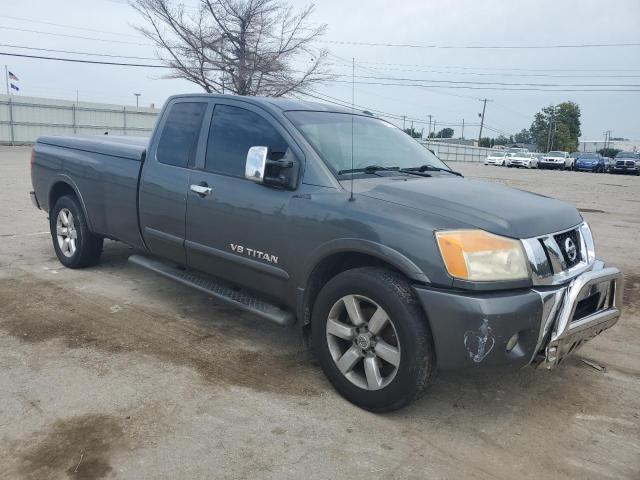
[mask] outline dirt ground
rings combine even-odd
[[[0,479],[85,479],[108,478],[145,479],[204,478],[306,479],[448,479],[475,478],[640,479],[640,249],[640,178],[584,173],[516,170],[479,165],[451,164],[466,175],[564,199],[577,205],[593,228],[599,257],[624,269],[626,310],[619,324],[587,345],[561,367],[553,372],[538,370],[440,373],[428,394],[410,407],[392,414],[375,415],[356,408],[337,395],[301,345],[294,330],[286,330],[219,304],[208,297],[127,263],[130,248],[108,241],[101,265],[77,272],[63,268],[54,257],[45,214],[30,205],[29,149],[0,147],[0,441]]]

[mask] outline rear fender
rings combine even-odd
[[[73,190],[81,206],[88,227],[91,232],[95,234],[92,224],[90,216],[88,215],[86,205],[83,197],[78,187],[71,177],[63,173],[58,173],[52,178],[47,196],[48,208],[49,214],[54,206],[52,201],[51,203],[52,194],[55,187],[60,184],[65,184]]]

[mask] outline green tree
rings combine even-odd
[[[607,157],[614,158],[618,153],[622,151],[622,150],[614,148],[603,148],[599,150],[596,152],[602,155],[602,156]]]
[[[482,137],[479,142],[479,146],[482,147],[490,148],[492,145],[492,139],[489,137]]]
[[[511,143],[522,143],[524,144],[533,142],[533,139],[531,133],[528,129],[523,129],[518,133],[516,133],[513,137],[513,142]]]
[[[439,138],[452,138],[454,134],[454,130],[451,128],[443,128],[437,133],[436,137]]]
[[[513,136],[507,137],[503,135],[499,135],[497,138],[493,139],[492,138],[494,145],[506,145],[510,143],[513,143]]]
[[[576,151],[578,147],[579,138],[581,134],[580,111],[580,107],[576,103],[568,101],[555,106],[544,107],[540,112],[535,114],[534,119],[529,131],[533,140],[536,144],[539,151],[559,150],[566,151]]]
[[[404,131],[406,133],[414,138],[421,138],[421,132],[416,130],[413,128],[405,128]]]
[[[454,130],[451,128],[444,128],[437,132],[432,132],[429,134],[429,138],[452,138],[454,134]]]

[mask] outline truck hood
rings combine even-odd
[[[455,177],[434,176],[430,178],[391,179],[387,177],[378,182],[366,182],[358,188],[358,193],[365,196],[413,208],[445,217],[497,234],[520,239],[533,237],[568,229],[582,222],[582,218],[576,208],[559,200],[497,184]]]

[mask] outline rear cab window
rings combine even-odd
[[[193,164],[197,141],[207,103],[203,102],[178,102],[171,106],[160,135],[156,155],[157,160],[161,163],[185,168]]]

